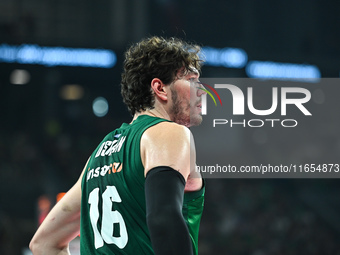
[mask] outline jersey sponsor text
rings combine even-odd
[[[105,165],[101,167],[97,167],[92,169],[89,168],[87,174],[87,180],[85,181],[89,181],[89,180],[100,176],[104,177],[106,174],[117,173],[121,171],[122,169],[123,164],[118,162],[113,162],[113,163],[109,165]]]

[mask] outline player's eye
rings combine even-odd
[[[202,83],[195,78],[190,78],[189,81],[196,84],[198,83],[198,84]]]
[[[199,85],[202,84],[198,79],[194,78],[190,78],[189,80],[191,84],[192,83]]]

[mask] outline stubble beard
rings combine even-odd
[[[179,99],[177,91],[174,90],[174,89],[170,89],[172,90],[172,106],[170,110],[171,111],[170,113],[172,117],[172,121],[173,121],[178,124],[183,125],[187,127],[200,125],[202,121],[202,116],[198,114],[191,111],[191,107],[190,102],[184,103],[183,102],[183,101]],[[185,105],[185,107],[182,106]]]

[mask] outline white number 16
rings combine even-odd
[[[112,202],[121,203],[122,201],[115,186],[107,186],[106,190],[102,193],[102,215],[101,234],[97,228],[97,224],[99,217],[99,211],[98,207],[99,203],[99,187],[92,190],[89,196],[88,202],[90,205],[90,214],[91,224],[93,229],[95,242],[95,248],[98,249],[104,245],[104,241],[109,244],[116,244],[121,250],[125,247],[128,241],[128,237],[125,223],[123,218],[121,214],[116,210],[112,211]],[[114,230],[114,223],[118,223],[120,230],[120,237],[113,237]]]

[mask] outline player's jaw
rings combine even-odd
[[[172,107],[170,108],[170,112],[171,120],[177,123],[188,127],[193,126],[195,126],[201,124],[202,120],[201,111],[201,99],[199,98],[194,101],[190,98],[180,98],[179,94],[176,90],[172,90]]]
[[[202,120],[202,110],[201,108],[202,104],[200,99],[199,99],[191,105],[190,110],[190,126],[196,126],[201,124]]]

